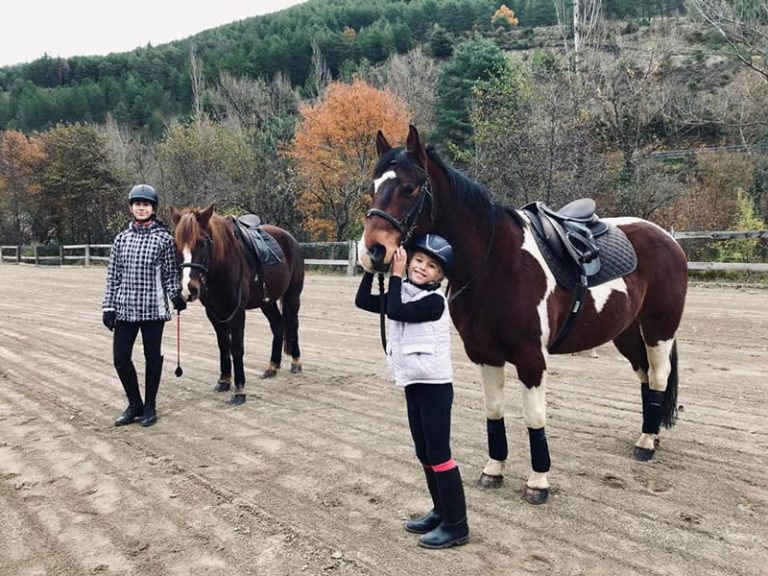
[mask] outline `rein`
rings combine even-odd
[[[382,346],[386,355],[387,348],[387,344],[385,324],[386,308],[386,300],[384,296],[384,277],[383,273],[378,273],[378,282],[380,301],[380,333]]]

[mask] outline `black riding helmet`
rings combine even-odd
[[[447,275],[451,267],[453,260],[453,252],[450,244],[444,237],[434,234],[425,234],[414,239],[411,246],[412,250],[423,252],[440,262],[443,269],[443,273]]]
[[[130,191],[128,197],[129,204],[139,200],[143,200],[152,204],[156,209],[158,204],[159,198],[158,194],[152,186],[145,184],[140,184],[134,186]]]

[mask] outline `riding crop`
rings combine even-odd
[[[176,325],[177,323],[176,329],[177,327],[176,333],[177,355],[177,366],[175,372],[175,376],[178,377],[182,376],[183,371],[180,365],[180,312],[177,311],[176,316],[177,320]]]

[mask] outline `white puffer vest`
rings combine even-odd
[[[415,301],[435,293],[443,298],[445,304],[442,316],[436,321],[414,323],[388,320],[387,358],[397,386],[404,386],[416,383],[439,384],[452,382],[450,321],[447,300],[443,294],[437,291],[429,291],[405,282],[402,285],[402,303]]]

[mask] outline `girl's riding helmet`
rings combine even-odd
[[[439,261],[443,268],[443,272],[447,275],[451,267],[453,260],[453,253],[452,248],[446,239],[441,236],[434,234],[425,234],[414,239],[412,246],[412,250],[417,250],[425,253]]]
[[[140,184],[135,186],[130,190],[128,198],[129,204],[139,200],[144,200],[152,204],[156,208],[158,204],[159,198],[158,194],[152,186],[145,184]]]

